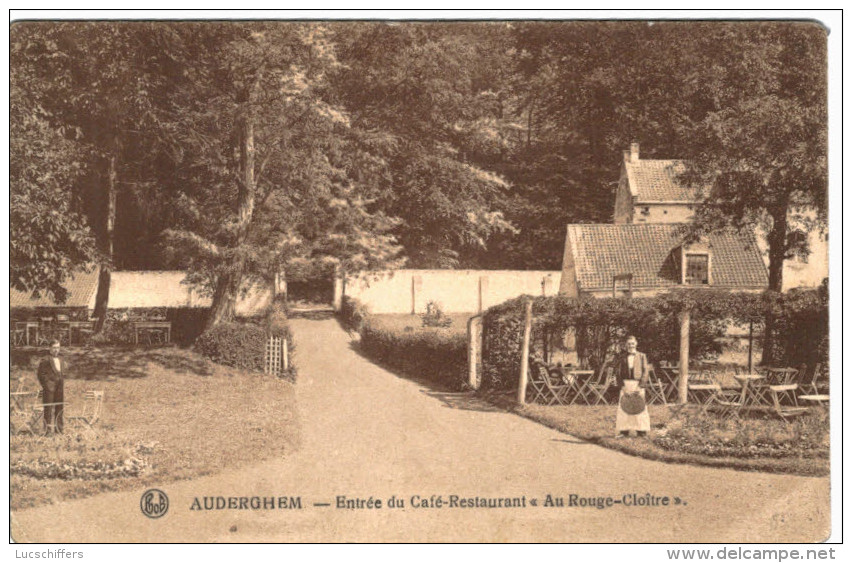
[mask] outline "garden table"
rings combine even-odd
[[[37,343],[39,338],[39,321],[19,321],[15,323],[16,337],[15,346],[22,345],[29,346]],[[22,334],[18,332],[22,330]]]
[[[665,366],[661,365],[659,368],[659,372],[661,375],[660,380],[663,385],[666,400],[670,402],[677,402],[678,396],[679,366],[669,365]]]
[[[829,401],[830,396],[827,394],[812,394],[810,395],[804,395],[798,396],[799,400],[802,400],[817,404],[820,408],[827,408]]]
[[[770,406],[769,398],[766,396],[767,390],[766,380],[765,376],[758,374],[740,374],[733,377],[741,386],[741,409],[750,406],[755,407],[766,406]]]
[[[151,334],[160,334],[164,333],[166,343],[170,342],[171,323],[159,321],[154,322],[150,321],[136,321],[134,325],[135,344],[138,345],[140,332],[147,333],[149,334],[149,340]]]
[[[568,377],[567,379],[571,381],[572,387],[571,391],[572,393],[568,404],[575,404],[578,400],[582,400],[588,404],[589,404],[586,394],[590,391],[588,387],[589,383],[592,381],[594,374],[594,370],[572,370],[568,372]]]
[[[14,391],[10,393],[10,409],[20,410],[24,410],[26,408],[25,404],[27,397],[35,397],[39,394],[37,391]]]

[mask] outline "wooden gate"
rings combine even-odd
[[[285,337],[269,335],[267,341],[265,354],[264,373],[277,376],[283,376],[289,368],[289,362],[287,341]]]

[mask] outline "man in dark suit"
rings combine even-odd
[[[67,369],[66,362],[60,357],[61,347],[59,340],[52,340],[50,347],[50,357],[42,360],[39,364],[37,371],[37,376],[43,391],[44,415],[45,432],[49,434],[55,431],[61,433],[63,432],[63,411],[64,393],[64,379]]]

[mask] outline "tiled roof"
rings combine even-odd
[[[611,288],[613,275],[633,273],[633,287],[667,287],[680,285],[679,266],[673,251],[681,245],[682,239],[678,234],[679,224],[568,224],[567,242],[574,257],[577,280],[582,291]],[[754,238],[730,233],[709,234],[708,240],[711,250],[711,279],[713,287],[740,288],[759,288],[768,286],[768,277],[766,268]]]
[[[625,165],[631,193],[637,197],[637,202],[696,202],[698,198],[697,190],[682,185],[677,178],[685,169],[683,161],[675,160],[644,160],[638,159],[632,162],[626,161]]]
[[[82,307],[93,308],[97,288],[99,271],[96,267],[92,272],[79,271],[70,276],[63,285],[68,292],[65,303],[59,303],[44,294],[37,298],[33,298],[30,294],[10,288],[10,308],[34,308],[38,307],[45,308],[49,307],[62,308],[77,308]]]

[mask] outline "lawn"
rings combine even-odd
[[[267,458],[285,456],[297,447],[298,433],[293,384],[270,377],[216,365],[191,351],[174,348],[143,350],[107,348],[65,351],[70,377],[65,383],[65,399],[71,409],[80,404],[85,389],[105,390],[104,410],[95,435],[68,427],[63,435],[52,437],[17,435],[11,437],[10,456],[12,510],[106,491],[128,489],[199,476]],[[37,389],[34,366],[38,358],[17,358],[11,373],[12,379],[23,377],[26,388]]]
[[[712,414],[700,416],[691,406],[683,409],[658,405],[648,406],[653,429],[650,438],[615,438],[616,407],[612,405],[600,406],[546,406],[535,404],[517,406],[506,394],[491,397],[492,401],[506,409],[555,429],[602,446],[645,458],[676,463],[687,463],[747,470],[817,476],[829,474],[828,443],[828,422],[825,413],[816,409],[793,423],[768,417],[759,417],[725,421]]]
[[[407,329],[418,329],[423,328],[422,323],[422,319],[420,315],[403,314],[370,314],[370,323],[376,326],[387,330],[400,331],[404,331]],[[452,320],[452,324],[448,327],[441,329],[450,333],[458,333],[467,334],[467,322],[476,313],[446,313],[446,316]]]

